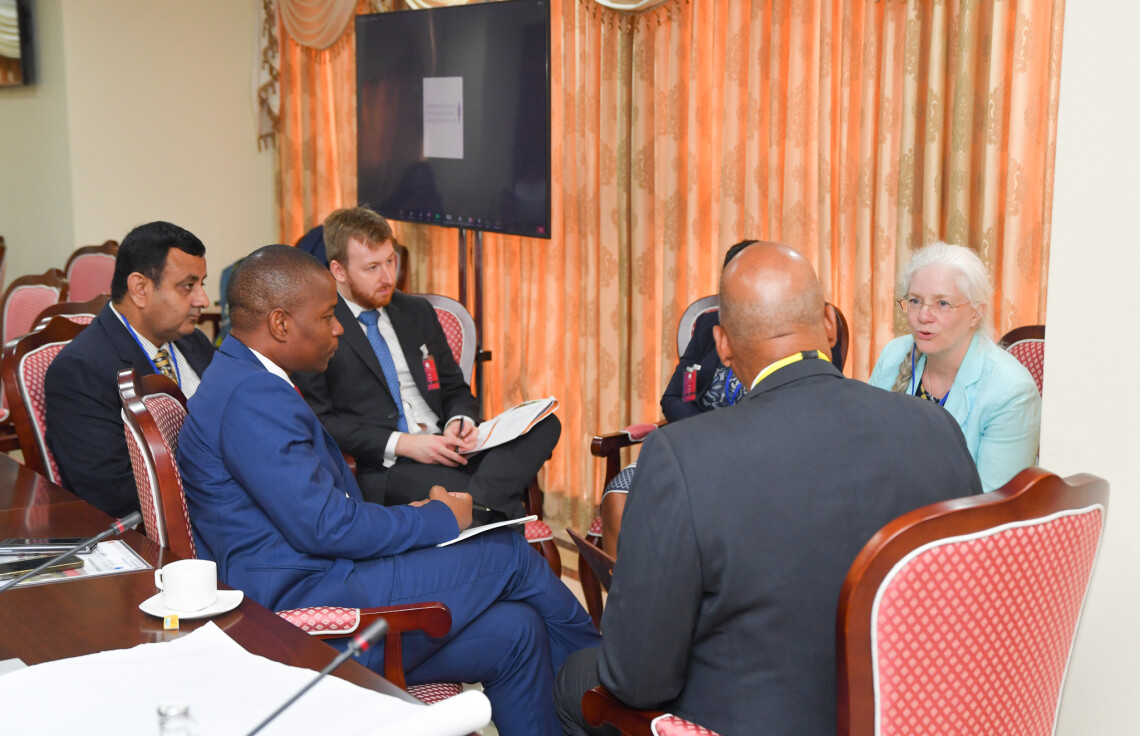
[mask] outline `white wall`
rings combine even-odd
[[[145,0],[63,0],[69,111],[69,137],[73,166],[75,235],[81,242],[100,242],[109,236],[120,240],[133,226],[155,219],[169,220],[195,233],[206,245],[212,295],[222,268],[252,250],[275,240],[273,153],[257,151],[254,110],[251,98],[256,16],[260,3],[223,0],[180,2]]]
[[[210,278],[206,287],[214,299],[221,269],[253,249],[277,239],[274,203],[274,151],[258,152],[251,90],[254,71],[256,15],[262,4],[253,0],[197,0],[190,2],[139,0],[40,0],[36,5],[44,85],[13,99],[0,93],[0,170],[16,172],[16,180],[31,176],[37,187],[13,199],[5,194],[0,203],[0,233],[6,237],[12,257],[9,277],[60,266],[76,246],[123,238],[132,226],[163,218],[189,229],[205,242]],[[26,139],[17,144],[8,140],[9,116],[23,124]]]
[[[1140,339],[1136,328],[1140,294],[1140,242],[1137,216],[1140,211],[1140,68],[1135,29],[1140,27],[1140,7],[1132,0],[1066,3],[1047,315],[1047,345],[1042,434],[1042,466],[1062,475],[1089,471],[1111,482],[1107,530],[1068,677],[1058,732],[1064,736],[1140,733],[1140,469],[1140,410],[1135,377],[1140,358]]]
[[[0,89],[0,233],[7,242],[8,280],[20,275],[42,272],[52,266],[64,266],[57,256],[74,250],[71,189],[71,169],[67,133],[67,91],[63,53],[62,14],[59,0],[40,0],[35,4],[37,84],[31,87]]]

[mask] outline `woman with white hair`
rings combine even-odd
[[[999,488],[1020,471],[1034,463],[1038,446],[1041,397],[1029,372],[1014,358],[992,342],[988,308],[993,294],[988,271],[978,256],[969,248],[938,242],[916,251],[899,281],[901,297],[898,301],[912,332],[889,342],[880,356],[868,383],[881,388],[911,394],[942,406],[954,416],[963,431],[970,454],[974,458],[985,492]]]

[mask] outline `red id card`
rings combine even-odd
[[[428,390],[440,390],[440,385],[435,362],[433,357],[429,354],[423,358],[423,365],[426,377]]]
[[[696,397],[697,368],[693,366],[686,369],[683,378],[683,402],[689,402],[694,401]]]

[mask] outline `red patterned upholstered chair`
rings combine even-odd
[[[1045,353],[1045,325],[1031,325],[1015,328],[1002,337],[999,345],[1013,356],[1027,368],[1037,384],[1040,393],[1043,387],[1043,372]]]
[[[1078,475],[1064,480],[1039,468],[1029,468],[996,492],[928,506],[894,520],[871,539],[853,563],[840,594],[837,622],[838,672],[838,732],[839,736],[1010,734],[1049,736],[1054,733],[1065,674],[1103,531],[1108,500],[1108,483],[1094,476]]]
[[[25,465],[58,484],[61,478],[56,462],[49,450],[46,441],[45,400],[44,381],[49,365],[64,347],[87,326],[57,316],[49,320],[42,328],[11,341],[4,347],[2,361],[4,385],[19,446],[22,452]]]
[[[45,307],[67,298],[67,283],[62,271],[53,268],[40,275],[28,275],[17,278],[5,290],[0,307],[0,346],[31,331],[36,317]],[[6,392],[0,391],[0,427],[6,427],[9,434],[15,433],[8,419],[8,401]],[[4,446],[3,452],[16,447]]]
[[[72,300],[85,301],[104,293],[110,293],[111,282],[119,246],[118,241],[108,240],[101,245],[83,246],[72,253],[67,262],[65,272],[68,281]]]
[[[470,384],[476,357],[476,325],[469,312],[461,303],[446,296],[431,294],[418,294],[432,304],[446,336],[455,361],[460,366],[465,380]],[[527,513],[538,517],[537,521],[527,522],[524,531],[527,541],[542,554],[557,576],[561,576],[561,559],[554,542],[552,530],[543,519],[542,491],[535,477],[530,483],[524,503]]]
[[[868,542],[852,564],[839,596],[837,616],[837,736],[972,736],[979,734],[1053,735],[1064,679],[1103,532],[1108,501],[1108,482],[1087,474],[1062,479],[1039,468],[1028,468],[998,491],[926,506],[891,521]],[[600,687],[583,695],[583,711],[591,724],[612,723],[631,736],[706,733],[693,724],[682,727],[657,712],[630,709]]]
[[[133,369],[125,369],[118,374],[118,386],[122,402],[126,437],[144,519],[145,534],[152,540],[183,558],[196,558],[196,551],[176,457],[179,432],[186,415],[186,400],[176,383],[159,374],[138,377]],[[422,630],[430,636],[445,636],[451,627],[450,611],[443,603],[431,602],[409,605],[363,609],[323,606],[277,611],[278,615],[313,635],[325,639],[343,638],[380,616],[387,620],[389,629],[385,642],[384,676],[424,702],[434,702],[459,693],[462,689],[460,684],[438,683],[407,687],[402,662],[402,632]]]
[[[109,294],[100,294],[89,300],[84,302],[69,301],[56,303],[47,307],[40,312],[35,319],[33,329],[39,329],[49,321],[52,317],[59,316],[80,324],[89,325],[109,301]]]

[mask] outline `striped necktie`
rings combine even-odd
[[[163,375],[178,384],[178,379],[177,374],[171,360],[171,356],[165,347],[160,347],[156,353],[153,361],[157,370]]]

